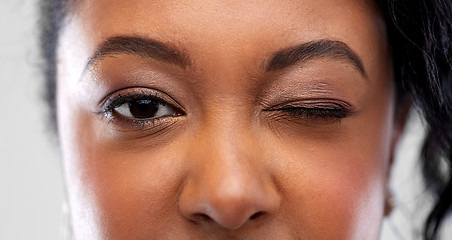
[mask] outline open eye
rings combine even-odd
[[[174,107],[167,103],[161,100],[157,99],[138,99],[134,100],[129,100],[113,108],[113,112],[117,113],[123,117],[136,120],[146,120],[150,119],[163,117],[168,116],[175,116],[179,115],[179,111]]]
[[[102,116],[110,122],[114,128],[123,131],[133,130],[144,129],[150,129],[158,126],[162,127],[177,120],[176,117],[185,115],[185,112],[180,104],[169,95],[161,91],[147,88],[130,88],[126,89],[122,89],[109,95],[101,104],[101,111],[97,113],[104,115]]]

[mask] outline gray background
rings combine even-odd
[[[52,139],[45,122],[44,103],[41,96],[42,79],[39,69],[39,60],[37,56],[36,21],[36,0],[0,0],[0,136],[0,239],[4,240],[15,239],[60,239],[61,211],[63,199],[63,186],[56,141]]]
[[[0,45],[0,189],[0,240],[17,239],[61,239],[64,219],[63,212],[64,192],[60,161],[56,141],[49,130],[48,124],[45,120],[45,104],[42,98],[42,86],[43,80],[39,67],[41,61],[38,56],[37,41],[37,0],[0,0],[0,28],[1,32]],[[427,198],[421,196],[421,184],[415,163],[419,149],[419,142],[423,135],[423,130],[417,115],[413,114],[406,133],[397,154],[391,185],[395,193],[397,205],[390,220],[385,220],[381,239],[414,239],[412,225],[417,226],[429,203]],[[450,217],[445,228],[448,232],[446,236],[452,236],[452,222]]]

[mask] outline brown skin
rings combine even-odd
[[[207,1],[85,0],[74,6],[62,33],[58,53],[58,122],[75,239],[377,239],[384,210],[391,156],[401,128],[395,118],[394,86],[390,56],[383,23],[378,12],[369,2],[352,0],[254,1]],[[343,42],[361,59],[365,75],[350,61],[327,56],[307,60],[279,70],[266,71],[265,67],[276,52],[318,39],[326,39]],[[117,36],[131,36],[154,40],[182,51],[189,65],[184,68],[175,63],[133,54],[118,53],[99,58],[86,68],[88,60],[105,40]],[[173,114],[156,117],[153,121],[131,120],[114,109],[105,110],[103,104],[112,96],[128,96],[135,94],[157,95],[168,103],[166,109]],[[270,107],[283,103],[296,108],[329,107],[344,103],[350,109],[345,117],[291,114]]]

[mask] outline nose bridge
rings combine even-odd
[[[223,197],[234,197],[245,196],[247,192],[247,188],[251,188],[255,185],[260,184],[261,167],[258,163],[259,159],[263,161],[259,155],[259,145],[252,135],[245,130],[237,128],[233,130],[219,129],[210,129],[202,138],[204,142],[203,154],[197,154],[201,165],[199,166],[200,170],[196,177],[203,181],[208,180],[214,184],[204,187],[211,187],[210,192],[219,194]]]
[[[204,183],[212,183],[200,186],[215,197],[219,198],[217,204],[220,204],[222,200],[229,198],[242,198],[244,199],[249,198],[248,194],[252,188],[256,187],[261,184],[260,174],[262,166],[259,166],[258,162],[263,160],[261,156],[258,156],[261,151],[257,140],[253,133],[244,124],[236,123],[234,120],[230,119],[214,126],[208,125],[202,130],[196,142],[201,147],[197,153],[192,156],[199,163],[194,180]]]
[[[193,162],[190,176],[182,192],[180,203],[181,210],[186,217],[193,221],[204,221],[206,217],[222,227],[228,229],[236,229],[241,227],[248,221],[259,215],[271,215],[279,206],[279,197],[276,191],[272,186],[271,178],[265,171],[265,159],[257,137],[246,124],[232,124],[228,121],[216,121],[216,124],[205,124],[196,137],[190,150],[189,159]],[[197,218],[201,215],[205,218]]]
[[[203,118],[203,123],[196,135],[194,143],[210,150],[207,158],[210,163],[215,160],[220,164],[227,164],[231,167],[238,167],[238,164],[248,164],[260,157],[256,156],[260,147],[258,136],[253,130],[252,121],[248,117],[250,110],[248,106],[238,99],[231,97],[226,93],[229,89],[222,89],[223,93],[212,97],[210,108],[205,110],[206,114]]]
[[[226,108],[219,110],[215,117],[207,118],[206,123],[203,128],[199,131],[195,144],[202,147],[198,153],[194,154],[201,163],[200,167],[205,169],[199,173],[199,177],[207,177],[213,181],[218,181],[218,184],[224,185],[227,184],[230,190],[237,191],[247,186],[238,187],[240,183],[256,181],[256,177],[259,176],[264,164],[264,158],[257,134],[252,130],[251,121],[246,121],[238,107],[235,110]],[[222,104],[226,106],[238,106],[233,104]]]

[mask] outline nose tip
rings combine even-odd
[[[206,226],[210,226],[215,225],[227,230],[236,230],[252,224],[269,217],[275,213],[279,207],[279,196],[274,189],[265,186],[259,182],[241,184],[212,184],[201,185],[201,190],[199,185],[186,186],[182,194],[179,205],[180,210],[185,217],[193,222]]]
[[[247,228],[247,226],[255,226],[260,223],[264,224],[277,214],[280,206],[281,197],[274,181],[274,177],[268,167],[271,158],[271,153],[265,150],[258,140],[255,133],[247,127],[240,127],[232,128],[227,124],[223,126],[219,123],[229,123],[228,119],[221,121],[214,119],[216,121],[206,123],[199,133],[193,145],[189,145],[184,157],[189,164],[187,168],[187,174],[184,180],[179,197],[179,210],[185,218],[203,228],[218,228],[224,231],[230,231]]]
[[[216,204],[204,204],[198,207],[198,209],[194,208],[189,214],[188,212],[188,218],[198,223],[206,223],[213,222],[217,224],[223,228],[229,230],[234,230],[238,229],[242,227],[247,223],[252,221],[256,221],[261,218],[263,218],[270,213],[268,211],[260,210],[255,206],[250,205],[250,203],[245,200],[237,199],[226,199],[224,198],[219,201],[216,201]]]

